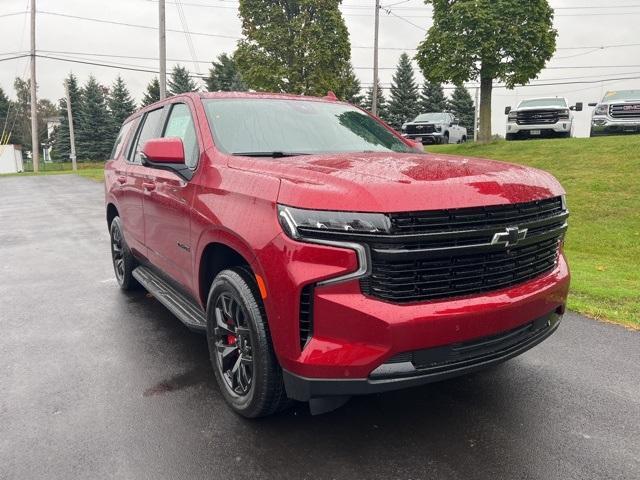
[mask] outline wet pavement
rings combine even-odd
[[[484,372],[415,389],[352,399],[346,406],[330,414],[312,417],[303,403],[278,416],[249,422],[228,411],[214,381],[204,337],[189,331],[153,298],[145,293],[125,294],[116,287],[110,262],[102,185],[79,177],[0,177],[0,479],[176,478],[253,479],[640,479],[640,333],[568,313],[559,329],[549,340],[518,358]]]

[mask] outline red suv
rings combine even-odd
[[[314,413],[337,407],[350,396],[414,386],[471,372],[516,356],[547,338],[557,328],[565,307],[570,275],[562,249],[568,215],[563,188],[551,175],[535,169],[487,160],[428,154],[365,111],[335,99],[247,93],[196,93],[176,96],[147,107],[126,119],[106,168],[106,209],[114,268],[119,285],[126,290],[141,284],[191,329],[206,332],[211,359],[221,391],[232,409],[248,418],[267,415],[286,407],[290,399],[309,401]]]

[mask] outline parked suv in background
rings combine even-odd
[[[583,103],[578,103],[574,106],[569,107],[567,100],[563,98],[536,98],[521,101],[516,108],[506,107],[504,112],[507,116],[506,135],[506,140],[512,140],[526,138],[559,137],[566,138],[572,137],[573,129],[573,116],[572,111],[582,111]]]
[[[329,97],[319,98],[247,93],[194,93],[176,96],[144,108],[125,121],[105,170],[106,210],[115,275],[122,290],[142,285],[191,329],[206,332],[212,365],[224,398],[235,411],[247,417],[265,416],[286,407],[290,399],[309,401],[314,413],[338,407],[350,396],[424,384],[473,371],[512,358],[544,340],[555,331],[563,314],[569,285],[569,271],[562,250],[568,214],[562,187],[551,175],[535,169],[493,161],[428,154],[362,110]]]
[[[412,122],[405,123],[402,127],[402,135],[415,141],[422,143],[448,144],[449,143],[464,143],[467,139],[467,131],[465,127],[460,126],[457,118],[451,113],[427,113],[418,115]]]
[[[591,137],[602,135],[633,133],[640,133],[640,90],[627,90],[623,91],[608,91],[600,103],[592,103],[588,105],[595,108],[592,115],[591,130]]]

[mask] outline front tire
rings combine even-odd
[[[117,216],[112,221],[110,227],[111,248],[112,260],[114,271],[118,285],[123,290],[133,290],[139,287],[139,284],[132,274],[137,265],[135,259],[127,245],[124,238],[121,219]]]
[[[228,405],[237,413],[248,418],[255,418],[270,415],[287,407],[289,403],[285,392],[281,369],[275,356],[272,345],[265,312],[256,285],[250,272],[243,268],[234,268],[220,272],[214,280],[209,293],[207,304],[207,338],[211,360],[218,385]]]
[[[517,139],[516,134],[512,133],[507,133],[506,136],[506,141],[515,141]]]

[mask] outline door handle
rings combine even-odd
[[[143,188],[148,191],[152,191],[155,190],[156,186],[157,185],[153,182],[143,182]]]
[[[117,177],[117,182],[122,185],[126,183],[126,177],[123,175],[121,175]]]

